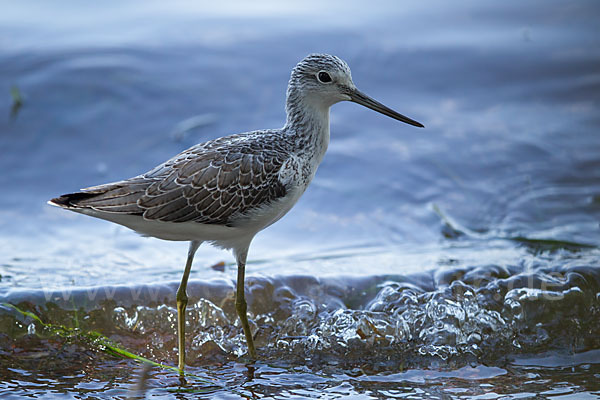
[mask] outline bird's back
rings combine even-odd
[[[298,172],[294,162],[295,141],[279,129],[246,133],[219,138],[192,147],[146,173],[126,180],[87,188],[80,192],[67,194],[51,200],[51,204],[115,222],[129,221],[135,218],[150,222],[155,221],[177,223],[194,222],[199,224],[232,227],[243,225],[250,217],[255,217],[257,213],[277,215],[277,210],[269,211],[271,207],[291,208],[279,202],[285,202],[286,197],[293,196],[295,179],[293,175]],[[266,225],[273,223],[266,218]]]

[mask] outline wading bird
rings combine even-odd
[[[324,156],[330,139],[329,112],[332,105],[341,101],[352,101],[400,121],[419,127],[423,125],[390,109],[359,91],[353,82],[348,65],[338,57],[325,54],[311,54],[298,63],[292,71],[287,90],[286,108],[287,120],[283,128],[255,131],[223,137],[193,146],[146,173],[126,180],[91,187],[50,200],[50,204],[125,226],[143,235],[169,240],[190,242],[184,273],[176,295],[178,318],[178,368],[183,371],[185,363],[185,312],[188,301],[186,289],[194,255],[201,243],[207,242],[219,247],[232,250],[237,262],[236,310],[243,328],[250,357],[255,360],[256,353],[248,320],[244,290],[245,266],[250,243],[257,233],[277,221],[290,210],[307,188]]]

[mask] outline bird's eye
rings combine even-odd
[[[319,82],[324,83],[328,83],[332,82],[332,78],[331,77],[328,73],[324,71],[320,71],[317,75]]]

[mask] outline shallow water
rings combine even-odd
[[[146,397],[283,398],[467,398],[600,398],[600,141],[598,112],[600,100],[600,35],[596,2],[462,3],[386,2],[367,10],[358,3],[327,3],[197,6],[184,3],[116,3],[83,9],[72,2],[12,4],[0,14],[0,188],[0,390],[1,396],[107,398],[132,396],[134,386],[144,382]],[[306,54],[319,51],[337,54],[349,62],[358,88],[427,126],[422,131],[351,104],[336,104],[331,111],[331,143],[323,164],[305,195],[286,217],[257,236],[249,253],[247,294],[261,361],[247,364],[243,337],[233,306],[235,268],[230,254],[205,246],[198,251],[191,278],[187,344],[190,377],[183,384],[174,371],[156,366],[144,372],[136,361],[114,355],[96,331],[124,350],[172,366],[176,357],[174,294],[185,262],[186,244],[141,238],[124,228],[46,206],[45,200],[66,192],[139,174],[195,143],[236,132],[283,125],[285,88],[290,69]],[[35,313],[41,322],[8,306]]]

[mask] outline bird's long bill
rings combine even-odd
[[[356,89],[353,89],[348,93],[351,98],[351,101],[364,106],[378,112],[383,114],[392,118],[417,127],[424,127],[424,125],[397,112],[389,108],[368,96]]]

